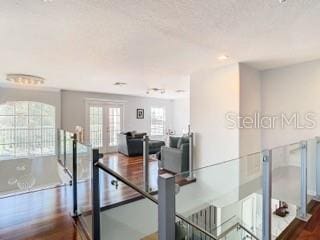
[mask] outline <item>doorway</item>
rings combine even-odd
[[[94,149],[95,148],[99,148],[100,152],[107,153],[116,152],[118,147],[118,134],[122,131],[123,127],[123,120],[124,104],[120,103],[116,103],[104,101],[96,101],[88,103],[87,112],[88,119],[87,130],[86,132],[88,133],[87,138]]]

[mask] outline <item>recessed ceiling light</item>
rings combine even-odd
[[[186,91],[182,89],[179,89],[175,91],[178,93],[184,93]]]
[[[283,3],[287,1],[288,0],[279,0],[280,3]]]
[[[228,59],[230,57],[224,54],[219,56],[216,58],[220,61],[223,61]]]
[[[128,84],[124,82],[123,82],[115,82],[114,85],[117,86],[124,86]]]
[[[7,74],[7,81],[17,84],[24,85],[39,85],[44,83],[45,79],[41,77],[37,76],[22,74]]]

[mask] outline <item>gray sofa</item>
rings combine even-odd
[[[123,154],[127,156],[142,156],[143,154],[143,137],[147,134],[145,133],[126,132],[128,133],[120,133],[118,137],[119,139],[118,152]],[[161,147],[165,145],[165,142],[161,141],[153,140],[149,140],[149,154],[154,154],[161,151]]]
[[[169,147],[164,147],[166,146],[161,147],[161,152],[159,164],[159,167],[166,170],[176,173],[184,172],[189,170],[189,139],[186,135],[182,137],[170,137],[169,142]]]

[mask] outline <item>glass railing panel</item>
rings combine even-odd
[[[8,196],[9,195],[43,189],[67,184],[70,182],[70,178],[64,170],[63,163],[59,160],[63,158],[63,149],[61,152],[61,145],[63,145],[63,140],[60,136],[61,130],[56,130],[54,135],[56,136],[54,144],[53,151],[44,150],[36,153],[31,150],[25,153],[25,156],[12,156],[8,158],[4,158],[0,160],[0,197]],[[27,148],[32,150],[32,147],[40,147],[28,143],[26,143]]]
[[[0,161],[0,196],[8,195],[16,193],[26,192],[50,187],[58,186],[65,183],[66,177],[64,173],[63,169],[60,164],[56,161],[56,156],[45,156],[41,157],[30,157],[13,159],[5,160]]]
[[[73,136],[74,134],[66,131],[65,134],[66,137],[65,138],[66,145],[65,150],[65,168],[72,176],[73,170]]]
[[[261,239],[263,226],[262,215],[263,209],[262,192],[263,178],[262,173],[263,163],[262,159],[264,153],[255,153],[233,160],[194,170],[192,178],[189,172],[179,173],[174,177],[177,185],[176,204],[176,211],[189,221],[217,238],[222,236],[231,240],[233,235],[246,237],[247,233],[254,239]],[[301,206],[300,192],[301,188],[301,159],[302,149],[301,142],[275,148],[269,151],[272,161],[271,177],[272,190],[271,209],[270,214],[272,223],[271,230],[271,238],[275,239],[292,221],[297,215],[297,211]],[[104,173],[100,178],[101,207],[108,210],[110,205],[117,207],[123,204],[131,203],[139,194],[125,185],[117,181],[113,178]],[[308,181],[308,189],[309,201],[315,194],[316,139],[309,139],[307,143]],[[143,163],[140,170],[139,175],[129,174],[126,178],[144,191]],[[100,160],[106,165],[122,176],[122,171],[114,168],[111,158]],[[155,184],[158,174],[151,172],[149,167],[149,177],[155,177]],[[244,227],[237,231],[232,230],[237,223]],[[86,150],[81,150],[78,155],[86,155]],[[85,201],[90,207],[90,198]],[[84,188],[82,195],[89,189]],[[89,207],[87,212],[91,213]]]
[[[300,168],[301,164],[300,159],[300,143],[292,144],[275,148],[271,150],[272,156],[272,197],[278,200],[285,201],[298,206],[300,203],[300,195],[299,197],[300,189]]]
[[[289,224],[295,219],[298,209],[300,206],[300,190],[301,182],[300,184],[301,158],[301,147],[300,142],[288,145],[271,149],[272,159],[272,176],[271,217],[271,234],[278,237],[282,231],[286,229]]]
[[[316,196],[316,170],[317,166],[316,162],[317,156],[317,147],[319,139],[317,138],[311,138],[313,139],[309,139],[306,141],[307,145],[307,188],[308,197],[307,199],[309,204]]]
[[[225,163],[194,170],[193,173],[194,181],[189,180],[189,172],[181,173],[176,175],[176,181],[177,183],[185,181],[186,184],[180,187],[180,191],[176,196],[176,211],[186,217],[188,217],[195,210],[200,210],[210,204],[216,207],[222,207],[235,202],[239,199],[239,158]]]
[[[77,143],[77,175],[78,181],[84,181],[89,180],[91,179],[92,169],[92,148],[89,146],[79,143]]]
[[[214,233],[213,235],[218,239],[222,239],[229,235],[231,231],[232,233],[239,225],[240,220],[235,214],[234,216],[230,218],[224,222],[220,225],[214,228],[212,232]]]
[[[192,182],[188,172],[176,175],[176,184],[184,178],[184,184],[180,188],[179,192],[176,196],[176,211],[195,224],[203,229],[207,230],[216,237],[222,234],[230,227],[228,223],[232,222],[231,220],[235,218],[246,222],[253,234],[260,234],[261,230],[262,215],[259,211],[258,206],[262,206],[261,193],[262,186],[261,179],[262,174],[261,159],[261,153],[256,153],[241,158],[226,162],[203,168],[194,170],[193,173],[194,180]]]
[[[65,166],[65,131],[62,129],[58,129],[57,132],[57,159],[62,166]]]
[[[262,230],[262,159],[262,153],[258,152],[258,153],[251,154],[244,156],[239,159],[239,200],[226,206],[221,209],[221,223],[217,227],[216,232],[217,236],[224,234],[237,223],[246,226],[247,231],[253,236],[260,237]]]
[[[231,229],[230,230],[223,238],[219,238],[221,239],[226,240],[252,240],[261,239],[251,234],[250,232],[243,228],[239,225],[237,225],[237,226]]]
[[[78,208],[78,212],[81,214],[87,212],[91,210],[91,200],[92,178],[92,165],[93,167],[92,158],[92,151],[91,147],[77,142],[77,147],[76,145],[77,153],[77,160],[76,164],[77,170],[77,190]]]
[[[181,240],[186,240],[184,239],[193,240],[200,240],[198,239],[207,240],[215,240],[215,238],[199,230],[186,222],[178,218],[176,220],[176,239]]]
[[[245,228],[243,224],[241,224],[241,220],[233,217],[225,224],[221,226],[216,229],[222,232],[222,234],[216,236],[209,234],[207,229],[206,232],[203,232],[184,221],[177,218],[176,227],[176,239],[183,240],[187,239],[190,240],[214,240],[219,239],[224,240],[228,240],[251,239],[258,239],[256,240],[262,239],[257,237]]]
[[[150,200],[145,198],[133,189],[121,182],[117,182],[117,186],[114,185],[115,178],[109,174],[105,173],[100,170],[100,195],[101,203],[99,204],[108,203],[103,207],[101,209],[101,239],[108,240],[117,240],[130,239],[134,240],[149,239],[156,239],[158,228],[158,205]],[[82,213],[81,218],[88,233],[92,237],[92,211],[90,210]]]
[[[153,194],[157,192],[158,188],[158,169],[159,171],[158,164],[158,160],[156,160],[154,155],[149,155],[148,168],[148,178],[145,178],[144,173],[145,169],[144,168],[142,156],[126,159],[128,158],[122,158],[116,153],[109,153],[104,155],[103,159],[100,160],[104,165],[122,176],[124,176],[131,182],[138,186],[142,191],[147,191],[145,182],[148,182],[147,186],[148,192]],[[119,164],[128,165],[129,167],[128,169],[119,167]],[[134,166],[132,168],[129,166]]]

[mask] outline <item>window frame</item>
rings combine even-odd
[[[0,128],[0,132],[5,131],[9,131],[10,138],[10,142],[6,141],[6,137],[3,137],[3,141],[0,142],[0,147],[4,147],[0,155],[0,160],[13,159],[29,157],[51,156],[56,154],[56,107],[47,103],[32,101],[8,101],[8,102],[1,104],[3,106],[7,105],[8,106],[12,105],[12,113],[8,114],[4,113],[0,113],[0,117],[12,117],[12,123],[11,127],[6,127]],[[20,113],[16,110],[20,103],[27,105],[26,112]],[[25,126],[18,126],[17,121],[20,119],[25,119]],[[6,155],[5,152],[5,146],[10,146],[13,150]],[[49,113],[45,115],[44,109],[45,105],[49,109]],[[32,120],[40,123],[35,125],[32,124]],[[45,118],[50,124],[45,124]],[[38,133],[40,137],[33,137]],[[40,112],[38,108],[39,104],[41,107]],[[20,146],[20,153],[19,150],[19,144]],[[40,152],[36,152],[39,150],[40,148]]]
[[[89,134],[88,138],[90,145],[91,143],[92,148],[99,148],[103,147],[104,131],[105,125],[104,120],[104,116],[105,112],[104,111],[104,107],[100,105],[94,104],[90,104],[88,107],[88,121],[89,129],[88,134]],[[98,124],[94,124],[99,126],[101,129],[97,130],[100,131],[101,136],[96,140],[93,141],[92,138],[92,126],[91,122],[92,122],[91,118],[92,116],[91,112],[91,108],[96,108],[101,109],[101,114],[102,115],[97,117],[101,117]],[[98,144],[94,144],[92,143],[96,141],[100,142]],[[95,133],[97,131],[96,129]],[[99,115],[100,113],[98,114]]]
[[[152,106],[150,109],[150,136],[152,136],[157,137],[157,136],[161,137],[165,135],[166,127],[166,108],[162,106]],[[157,110],[161,109],[163,113],[162,115],[162,119],[155,119],[155,121],[161,121],[161,124],[154,124],[153,121],[154,121],[153,116],[153,110]],[[162,127],[162,132],[161,130]]]
[[[111,105],[107,107],[108,111],[108,126],[109,132],[108,130],[109,136],[108,147],[117,147],[119,144],[118,134],[122,131],[121,114],[122,116],[121,110],[122,112],[121,106],[117,105]]]
[[[110,135],[108,138],[109,119],[108,121],[109,116],[105,116],[107,115],[107,108],[111,106],[112,107],[119,107],[120,109],[120,132],[123,131],[125,114],[126,109],[125,111],[127,101],[125,100],[100,99],[98,98],[86,98],[85,101],[85,113],[86,111],[85,118],[85,142],[90,145],[91,145],[90,134],[90,107],[93,106],[99,106],[103,107],[103,145],[102,147],[98,147],[100,151],[105,153],[110,152],[116,152],[117,150],[118,145],[116,146],[110,146],[108,142],[110,141]]]

